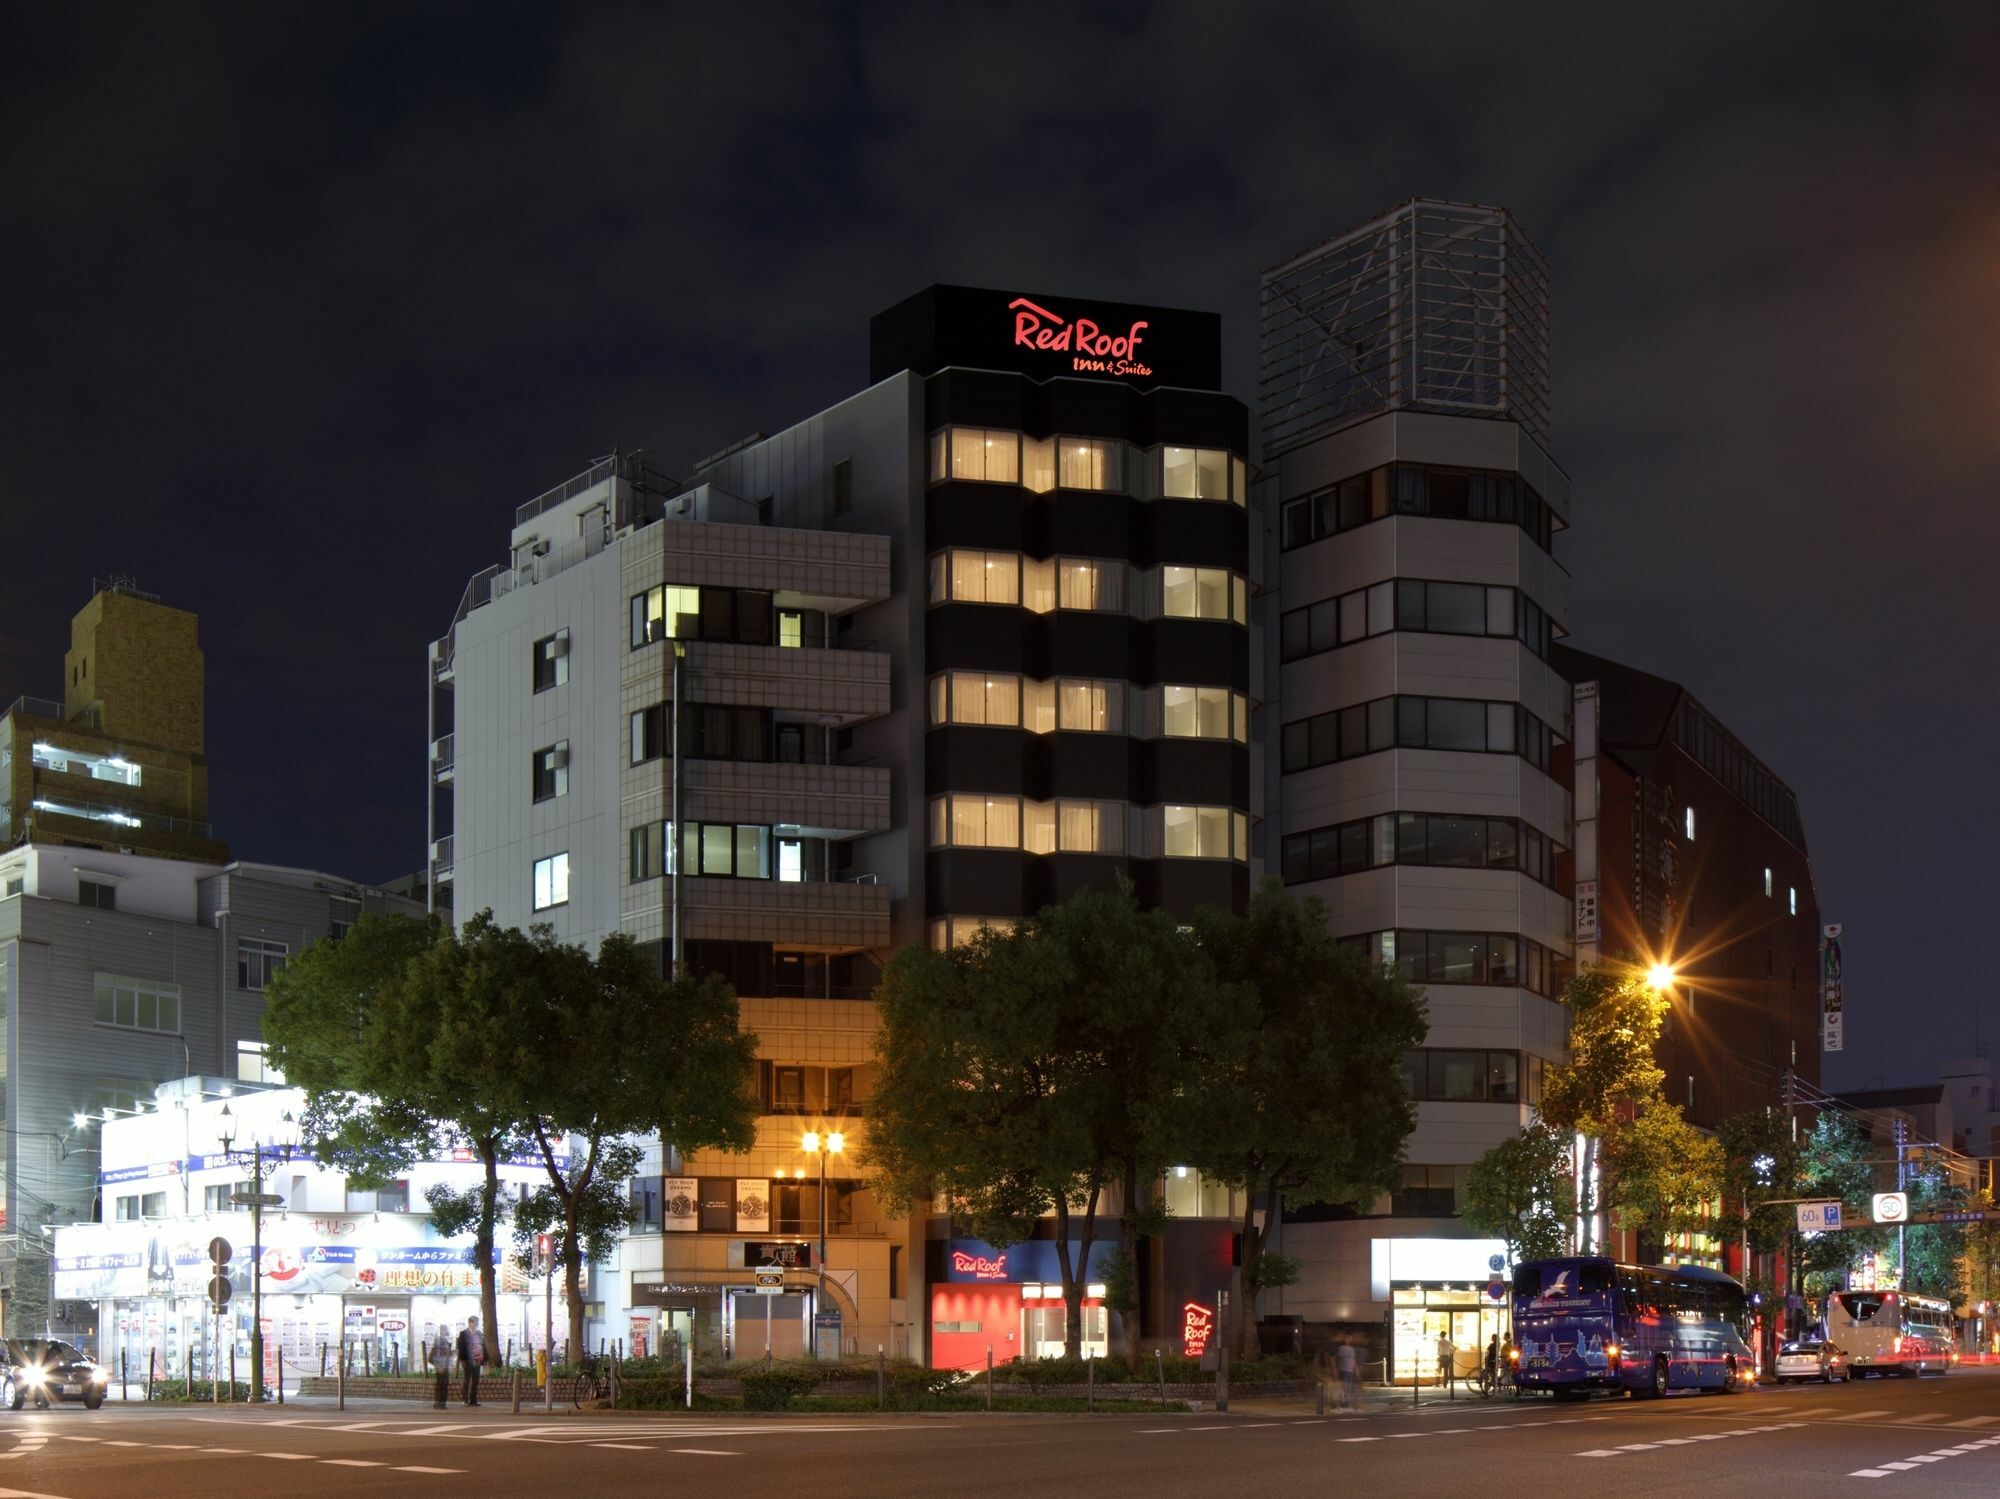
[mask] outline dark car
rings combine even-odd
[[[104,1403],[109,1374],[73,1345],[57,1339],[8,1338],[0,1341],[0,1405],[18,1412],[31,1398],[38,1407],[47,1407],[59,1401],[79,1401],[93,1411]]]

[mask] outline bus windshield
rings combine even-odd
[[[1884,1305],[1884,1298],[1881,1294],[1847,1291],[1834,1293],[1834,1300],[1851,1320],[1859,1323],[1871,1321],[1881,1310]]]

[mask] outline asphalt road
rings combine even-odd
[[[1685,1394],[1654,1402],[1604,1398],[1580,1405],[1501,1399],[1316,1419],[1273,1409],[1224,1416],[707,1418],[628,1415],[510,1417],[504,1410],[157,1409],[138,1406],[0,1414],[0,1499],[143,1499],[454,1494],[589,1496],[655,1495],[687,1485],[704,1497],[806,1492],[818,1499],[1057,1492],[1102,1495],[1241,1495],[1250,1491],[1351,1492],[1359,1496],[1466,1496],[1533,1499],[1575,1489],[1722,1499],[1863,1494],[1883,1499],[1989,1499],[2000,1491],[2000,1367],[1931,1378],[1764,1390],[1732,1397]]]

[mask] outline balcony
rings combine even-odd
[[[450,781],[454,774],[454,735],[446,734],[432,743],[432,770],[434,779],[438,784]]]
[[[890,657],[886,652],[864,649],[793,648],[698,641],[688,642],[683,697],[708,703],[766,707],[782,712],[812,714],[831,726],[843,726],[890,712]]]
[[[846,836],[887,831],[891,825],[891,777],[887,767],[800,763],[684,760],[686,816],[692,821],[793,825],[819,836]]]
[[[447,834],[433,841],[431,847],[431,878],[434,885],[448,883],[453,879],[454,868],[453,835]]]
[[[683,927],[687,940],[724,940],[783,943],[788,948],[836,952],[889,945],[892,890],[878,883],[797,882],[751,879],[684,878],[681,884]]]

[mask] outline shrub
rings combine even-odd
[[[796,1397],[810,1393],[820,1383],[820,1373],[817,1369],[775,1365],[768,1369],[746,1371],[739,1376],[744,1409],[781,1410],[787,1408]]]

